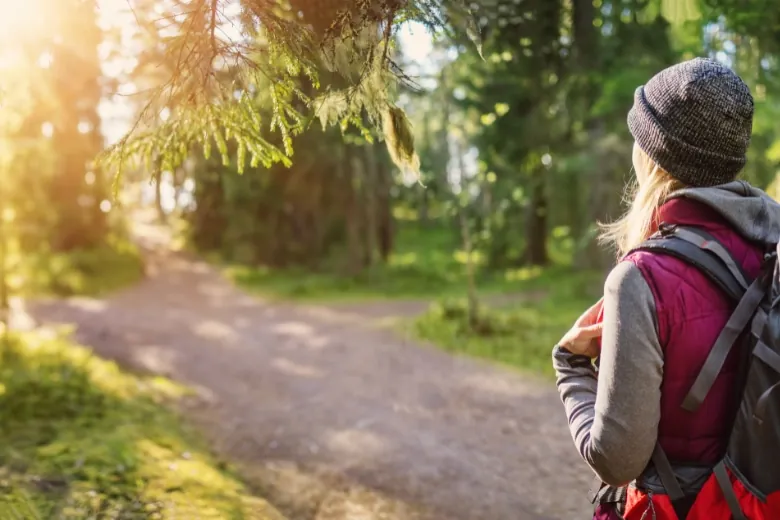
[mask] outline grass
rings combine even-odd
[[[231,470],[212,456],[201,439],[187,427],[168,405],[187,394],[186,390],[164,379],[139,377],[122,371],[114,364],[95,357],[88,350],[75,345],[62,335],[38,332],[11,336],[2,351],[0,366],[0,518],[32,520],[65,519],[234,519],[279,520],[282,516],[264,501],[252,495]]]
[[[468,326],[465,301],[461,299],[445,300],[432,306],[430,310],[411,324],[411,330],[418,338],[429,341],[449,351],[484,358],[515,367],[552,376],[551,351],[554,345],[572,324],[577,317],[600,296],[601,282],[600,272],[562,272],[548,273],[535,280],[535,285],[546,290],[544,296],[497,309],[481,308],[478,325],[475,329]]]
[[[424,228],[414,222],[401,221],[394,251],[386,265],[379,265],[354,278],[332,273],[315,273],[300,269],[276,270],[263,267],[232,265],[225,269],[227,276],[243,289],[273,298],[309,301],[355,301],[371,299],[431,299],[464,295],[467,288],[466,255],[460,248],[459,238],[452,228],[439,225]],[[567,267],[561,265],[551,270],[525,267],[494,271],[481,270],[477,282],[481,293],[511,293],[525,290],[544,281],[545,277],[568,271]],[[553,241],[552,253],[558,254],[556,248],[560,241]],[[475,254],[477,262],[482,263],[484,259]]]
[[[579,315],[599,297],[602,291],[602,272],[575,272],[570,266],[574,245],[565,228],[553,230],[548,245],[554,265],[546,268],[523,267],[492,271],[481,269],[477,284],[480,295],[489,301],[489,296],[502,293],[521,295],[520,302],[501,308],[482,307],[478,325],[475,330],[468,326],[465,299],[467,288],[465,254],[459,248],[459,240],[453,229],[441,225],[425,228],[413,221],[401,221],[395,250],[388,263],[354,278],[327,273],[313,273],[302,270],[281,270],[235,265],[226,268],[227,275],[240,287],[273,298],[310,301],[353,301],[402,298],[437,300],[427,313],[407,325],[416,337],[429,341],[449,351],[485,358],[504,364],[544,374],[552,374],[550,350]],[[477,255],[477,263],[483,264],[485,260]]]
[[[133,284],[143,276],[144,266],[140,253],[135,245],[126,238],[111,234],[105,244],[93,249],[72,251],[65,253],[55,253],[51,252],[22,255],[16,263],[19,267],[13,271],[10,282],[14,293],[23,295],[90,296],[102,296]]]

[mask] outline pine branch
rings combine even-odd
[[[186,2],[175,0],[171,14],[145,23],[139,11],[127,0],[139,26],[154,27],[157,32],[176,30],[175,36],[157,36],[169,50],[157,59],[166,64],[169,75],[150,96],[131,130],[102,156],[102,160],[118,168],[126,161],[159,152],[165,167],[174,168],[187,157],[193,146],[201,146],[205,152],[215,143],[227,162],[227,140],[235,141],[240,158],[247,154],[253,164],[289,163],[294,151],[292,138],[309,125],[305,122],[318,118],[323,125],[355,126],[369,140],[373,133],[363,125],[364,117],[386,140],[393,160],[404,169],[419,170],[411,126],[403,111],[393,104],[395,87],[400,84],[412,89],[420,87],[392,57],[393,33],[400,24],[413,20],[421,23],[430,31],[450,31],[456,19],[467,20],[466,31],[481,49],[473,14],[464,0],[300,0],[290,0],[294,10],[286,9],[280,0],[245,0],[241,5],[242,41],[231,41],[220,26],[228,21],[223,8],[227,0],[199,0]],[[157,116],[163,107],[171,110],[171,118],[160,125]],[[266,128],[259,125],[259,112],[271,112]],[[278,133],[283,147],[271,145],[270,136]],[[298,19],[298,6],[305,15]],[[301,113],[300,103],[309,113]],[[163,27],[159,20],[171,22]]]

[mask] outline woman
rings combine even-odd
[[[630,208],[621,219],[605,227],[604,239],[616,246],[621,259],[606,280],[603,299],[586,311],[553,350],[558,386],[575,444],[584,460],[603,482],[617,489],[629,484],[627,503],[601,497],[594,519],[676,519],[666,496],[652,493],[643,483],[657,443],[676,467],[686,466],[687,503],[679,517],[714,518],[715,512],[696,511],[695,497],[714,464],[723,457],[738,397],[735,391],[738,357],[730,355],[702,406],[692,414],[679,406],[736,304],[697,269],[677,258],[652,252],[629,252],[657,231],[661,223],[693,226],[709,233],[721,242],[751,278],[758,274],[766,247],[780,239],[780,206],[761,191],[735,179],[744,166],[752,130],[753,100],[747,85],[728,68],[708,59],[694,59],[663,70],[637,91],[627,122],[634,139],[633,161],[637,182]],[[598,375],[590,361],[599,355]]]

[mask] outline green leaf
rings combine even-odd
[[[697,0],[661,0],[661,13],[673,26],[679,26],[688,21],[697,20],[701,18],[701,11]]]

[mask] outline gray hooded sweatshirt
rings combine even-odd
[[[590,360],[557,347],[553,351],[553,362],[557,377],[557,385],[568,419],[571,434],[579,453],[596,474],[605,482],[614,486],[622,486],[638,478],[650,461],[657,439],[664,363],[663,350],[658,338],[653,295],[639,269],[632,262],[620,262],[610,273],[605,283],[601,358],[598,379]],[[686,197],[703,203],[716,210],[744,237],[757,242],[774,243],[780,241],[780,205],[763,192],[742,181],[735,181],[729,184],[708,188],[689,188],[676,192],[672,197]]]

